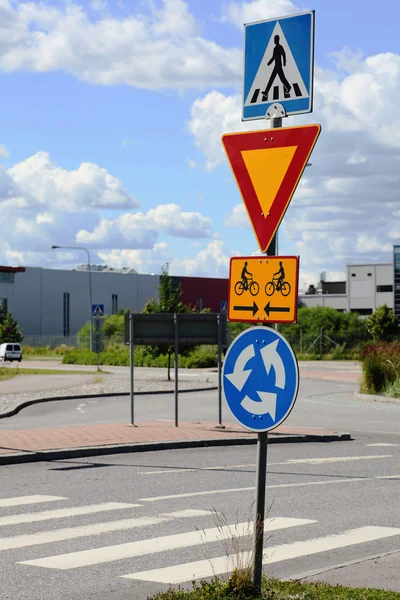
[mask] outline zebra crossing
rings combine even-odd
[[[238,564],[243,564],[251,560],[250,550],[241,550],[239,555],[228,555],[224,542],[233,537],[244,542],[241,546],[251,549],[252,523],[246,522],[219,524],[210,528],[210,518],[215,515],[215,511],[190,508],[148,515],[142,513],[149,505],[138,502],[106,502],[89,505],[63,507],[61,503],[74,501],[66,497],[33,495],[20,497],[0,499],[0,552],[32,548],[29,559],[18,553],[10,555],[12,562],[17,569],[39,569],[42,575],[53,572],[52,581],[57,584],[56,572],[80,570],[112,564],[114,580],[119,579],[152,582],[159,584],[183,584],[192,580],[227,574]],[[364,526],[323,536],[313,535],[313,528],[319,524],[317,520],[285,516],[265,519],[266,540],[270,533],[288,530],[290,542],[273,545],[268,544],[264,551],[263,561],[265,565],[286,561],[400,536],[400,527]],[[71,550],[71,544],[67,546],[68,551],[60,552],[60,543],[85,539],[93,547]],[[39,523],[44,525],[39,531],[12,535],[13,527]],[[181,556],[188,557],[188,549],[195,549],[192,555],[198,558],[205,555],[200,548],[208,547],[212,557],[202,560],[179,560]],[[162,536],[162,526],[179,522],[180,532]],[[74,516],[98,520],[84,525],[71,525]],[[116,534],[115,543],[101,544],[101,535]],[[25,506],[34,511],[1,515],[3,508],[8,512],[15,508],[26,510]],[[118,543],[118,531],[130,537],[130,541]],[[41,510],[41,503],[59,505],[55,509]],[[134,532],[141,528],[146,528],[144,540]],[[307,539],[299,539],[298,531],[306,533]],[[151,568],[143,571],[143,566],[151,564]],[[202,527],[202,521],[207,520],[207,526]],[[1,536],[5,529],[8,536]],[[162,553],[163,563],[158,562]],[[122,512],[129,513],[120,518]]]
[[[294,82],[289,90],[283,84],[274,85],[271,90],[267,92],[265,87],[264,92],[260,88],[256,88],[253,93],[250,100],[250,105],[254,104],[265,103],[278,100],[281,98],[288,99],[292,99],[301,98],[303,95],[299,85],[297,82]]]

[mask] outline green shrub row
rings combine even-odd
[[[62,356],[68,351],[74,350],[75,348],[74,346],[60,345],[53,347],[48,345],[44,346],[28,346],[23,345],[23,351],[25,355],[38,356]]]
[[[361,391],[365,393],[374,394],[384,393],[386,389],[400,379],[400,341],[390,343],[386,342],[381,342],[366,344],[361,354],[363,377],[361,387]]]
[[[182,368],[211,368],[217,366],[217,349],[212,346],[201,346],[194,349],[184,356],[179,356],[178,365]],[[99,354],[99,364],[112,366],[129,366],[129,348],[122,344],[109,347]],[[134,353],[134,362],[135,366],[139,366],[167,368],[168,364],[168,354],[163,354],[156,356],[152,356],[144,346],[136,346]],[[98,359],[97,354],[87,350],[73,349],[68,351],[64,354],[63,361],[64,364],[73,364],[94,365],[98,365]],[[174,359],[172,355],[171,365]]]

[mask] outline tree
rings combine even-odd
[[[17,321],[13,318],[11,313],[9,312],[2,319],[0,322],[0,343],[7,342],[22,342],[23,338],[23,332],[20,328]]]
[[[159,299],[155,298],[148,301],[143,309],[143,313],[153,314],[158,313],[187,313],[191,310],[181,302],[181,290],[179,285],[174,285],[173,281],[169,273],[169,267],[168,262],[162,269],[159,282]],[[174,346],[164,344],[160,345],[156,345],[148,347],[148,352],[154,356],[158,356],[161,354],[167,354],[168,358],[168,381],[171,381],[170,373],[171,361],[171,357],[174,351]],[[189,347],[180,347],[180,353],[183,354],[189,350]]]
[[[375,341],[386,340],[399,334],[399,323],[398,319],[394,314],[392,310],[385,304],[378,307],[373,314],[368,316],[366,320],[366,326],[368,331],[372,336]]]

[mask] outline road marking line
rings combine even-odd
[[[395,475],[378,476],[377,475],[376,479],[399,479],[400,477],[400,475],[399,475],[393,474]]]
[[[296,459],[291,459],[285,462],[291,464],[307,464],[305,463],[314,464],[320,464],[341,462],[356,461],[360,460],[377,459],[390,458],[394,455],[370,455],[368,456],[354,456],[334,457],[318,458]]]
[[[147,475],[157,475],[166,473],[168,474],[172,473],[189,472],[205,471],[220,470],[231,469],[235,468],[256,467],[256,462],[251,464],[231,465],[218,466],[210,467],[186,468],[180,468],[164,470],[153,471],[139,472],[136,474]],[[283,464],[281,463],[274,463],[277,464]]]
[[[205,514],[211,514],[210,511],[201,511],[187,510],[174,513],[168,513],[153,517],[144,517],[127,519],[116,521],[97,523],[94,524],[43,532],[0,539],[0,550],[6,550],[39,545],[91,536],[99,535],[105,533],[155,525],[177,518],[191,518],[195,516],[201,516]]]
[[[368,447],[396,447],[400,446],[400,444],[390,443],[375,443],[373,444],[367,444]]]
[[[263,564],[268,564],[316,554],[394,536],[400,535],[400,528],[378,527],[364,527],[358,529],[350,530],[343,533],[276,546],[265,549],[263,553]],[[223,556],[212,559],[193,562],[163,568],[140,572],[122,576],[123,578],[148,581],[169,584],[177,584],[196,579],[201,579],[229,572],[233,569],[238,562],[238,557],[242,561],[249,561],[251,557],[251,552],[245,552],[240,555],[228,557]]]
[[[392,455],[369,455],[367,456],[337,457],[319,458],[290,459],[285,461],[273,463],[269,463],[268,467],[275,466],[280,466],[292,464],[300,464],[304,463],[317,464],[344,462],[362,460],[389,458],[394,456]],[[252,467],[256,467],[255,463],[250,464],[229,465],[209,467],[187,468],[172,468],[163,470],[139,472],[136,474],[145,475],[155,475],[188,472],[192,472],[220,470],[234,469]]]
[[[142,506],[139,504],[110,502],[101,504],[60,509],[49,511],[45,511],[34,513],[29,513],[0,517],[0,526],[12,525],[14,524],[29,523],[62,518],[92,514],[113,510],[119,510]]]
[[[0,508],[6,507],[27,505],[32,504],[56,501],[63,500],[69,500],[65,497],[52,496],[44,495],[31,495],[29,496],[14,497],[12,498],[0,499]]]
[[[182,498],[186,497],[199,496],[237,492],[248,491],[252,491],[256,488],[254,486],[250,487],[236,488],[202,491],[198,491],[190,493],[143,498],[139,499],[139,502],[153,502],[161,500],[166,500]],[[364,481],[370,481],[374,479],[360,477],[362,478],[353,478],[343,479],[327,480],[306,482],[282,484],[268,485],[268,489],[277,488],[299,487],[303,487],[319,485],[324,485],[353,482]]]
[[[48,568],[65,570],[110,562],[123,559],[152,554],[221,541],[233,535],[237,537],[253,535],[253,524],[248,522],[236,524],[218,527],[149,539],[117,545],[47,557],[34,560],[24,561],[18,564],[26,564]],[[317,522],[312,520],[291,518],[273,518],[265,520],[265,532],[308,524]]]

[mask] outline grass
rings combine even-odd
[[[4,379],[8,379],[13,377],[17,375],[39,375],[78,374],[89,374],[93,375],[94,371],[74,370],[48,369],[41,369],[27,368],[16,366],[17,367],[12,366],[8,367],[0,367],[0,377],[2,377],[4,371]]]
[[[296,581],[284,582],[274,579],[264,578],[261,594],[256,594],[250,585],[241,585],[234,573],[228,581],[217,579],[211,582],[193,583],[193,590],[172,589],[151,597],[151,600],[400,600],[400,592],[395,592],[372,588],[355,588],[330,585],[323,583],[301,583]]]

